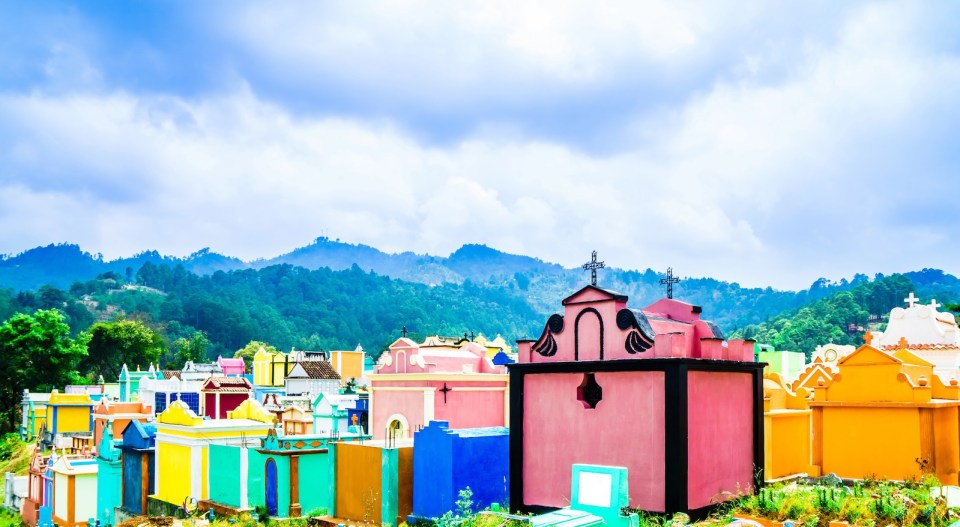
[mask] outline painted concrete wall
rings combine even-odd
[[[413,514],[420,517],[435,518],[455,509],[459,492],[469,487],[472,492],[475,509],[481,509],[493,503],[505,504],[509,496],[509,429],[503,427],[460,430],[451,430],[448,423],[433,420],[428,427],[416,433],[414,444]]]
[[[54,490],[53,511],[54,516],[65,519],[69,519],[69,508],[71,504],[72,497],[68,490],[71,485],[69,477],[58,473],[54,475]]]
[[[212,444],[208,446],[209,466],[213,468],[208,476],[209,484],[209,498],[219,503],[236,507],[241,506],[241,482],[242,478],[240,461],[241,453],[240,447]]]
[[[366,521],[379,525],[381,521],[381,498],[383,474],[381,468],[381,448],[356,444],[336,443],[336,517]]]
[[[492,391],[488,388],[503,388],[503,384],[484,383],[479,386],[469,385],[455,385],[447,395],[446,403],[441,392],[434,395],[435,419],[449,422],[451,428],[473,428],[506,425],[505,418],[505,402],[506,392],[500,389]]]
[[[158,442],[156,449],[157,468],[158,474],[157,498],[168,503],[178,504],[182,502],[185,497],[194,495],[192,490],[191,481],[193,470],[193,465],[191,457],[191,447],[163,442]]]
[[[81,522],[85,522],[90,518],[96,518],[99,505],[97,498],[97,473],[91,474],[78,474],[76,477],[76,521]]]
[[[571,486],[571,466],[576,463],[628,467],[631,505],[652,511],[663,511],[665,506],[664,482],[664,374],[660,372],[597,372],[595,377],[603,392],[603,398],[594,409],[585,408],[583,403],[577,399],[577,389],[583,380],[583,374],[529,374],[525,376],[523,428],[524,435],[523,467],[524,475],[523,488],[524,502],[528,504],[558,507],[568,506]],[[623,419],[626,415],[632,416],[628,422]]]
[[[692,371],[688,375],[688,504],[691,509],[703,507],[716,503],[721,493],[728,492],[735,495],[739,492],[750,492],[753,487],[753,416],[749,410],[753,404],[753,379],[750,373],[727,373]]]
[[[123,452],[123,507],[129,511],[139,514],[145,514],[145,496],[149,495],[154,493],[155,469],[153,452],[140,452],[128,450]]]
[[[419,426],[425,425],[425,406],[432,412],[434,407],[433,403],[425,400],[424,391],[395,391],[385,392],[376,392],[372,406],[371,432],[375,438],[383,439],[390,417],[398,414],[404,416],[410,428],[414,430]],[[428,414],[426,418],[433,418]]]

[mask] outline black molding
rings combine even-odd
[[[632,359],[618,360],[562,362],[516,363],[508,365],[510,372],[518,371],[525,374],[542,373],[564,373],[642,371],[664,371],[670,366],[676,364],[685,364],[689,371],[737,372],[747,373],[756,371],[761,372],[767,363],[747,362],[724,360],[689,358],[650,358],[648,359]]]
[[[765,455],[764,448],[765,444],[764,429],[764,414],[763,369],[753,371],[753,400],[754,412],[753,435],[753,459],[755,480],[754,483],[754,491],[758,490],[764,483],[765,479],[764,467],[765,463]],[[757,363],[765,366],[767,363]]]
[[[688,364],[675,363],[665,368],[664,389],[664,440],[665,475],[664,480],[664,505],[667,512],[687,510],[688,506],[688,399],[688,389],[687,382]]]
[[[647,359],[570,362],[516,363],[507,365],[510,376],[510,506],[514,511],[528,513],[544,513],[557,508],[524,502],[523,487],[524,482],[523,461],[524,432],[523,427],[524,405],[524,379],[527,374],[651,371],[664,373],[665,417],[664,421],[665,457],[664,502],[666,511],[650,511],[657,513],[685,512],[695,520],[704,518],[717,508],[716,504],[692,510],[688,508],[688,402],[688,372],[696,371],[751,373],[753,383],[753,451],[754,473],[763,481],[764,442],[763,425],[763,369],[767,363],[685,358],[653,358]]]
[[[602,362],[604,355],[604,329],[603,318],[595,308],[589,307],[582,310],[575,319],[574,325],[575,335],[574,333],[575,345],[575,350],[574,361],[579,361],[579,323],[583,315],[588,312],[595,314],[599,323],[600,345],[600,353],[599,357]]]
[[[523,447],[524,443],[523,424],[524,402],[524,374],[522,370],[509,367],[514,365],[508,365],[510,377],[510,400],[509,404],[510,412],[509,422],[511,431],[509,435],[510,483],[510,507],[516,511],[526,511],[530,509],[524,509],[523,492],[524,483],[523,476]]]

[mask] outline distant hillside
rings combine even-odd
[[[589,276],[580,269],[569,269],[531,257],[505,253],[483,245],[467,244],[447,257],[411,253],[389,254],[369,246],[350,244],[321,237],[311,244],[271,259],[248,262],[202,249],[185,258],[168,257],[152,251],[112,261],[84,252],[76,245],[64,244],[35,248],[16,256],[0,259],[0,287],[20,291],[35,291],[47,284],[65,291],[76,282],[83,282],[108,273],[127,283],[143,283],[142,269],[146,266],[162,266],[174,271],[200,276],[267,269],[278,265],[338,271],[357,269],[383,277],[431,286],[462,285],[497,292],[528,306],[537,316],[543,318],[560,309],[560,301],[586,283]],[[705,317],[715,322],[726,332],[760,323],[786,312],[794,312],[804,306],[869,281],[867,275],[857,275],[851,281],[829,282],[821,278],[803,291],[785,291],[769,288],[744,288],[739,285],[710,278],[685,278],[675,286],[675,298],[703,306]],[[599,271],[599,285],[628,295],[632,307],[644,307],[665,295],[660,281],[664,274],[648,269],[643,271],[609,268]],[[934,296],[942,303],[960,301],[960,280],[939,270],[925,269],[904,275],[916,285],[917,293],[925,298]]]

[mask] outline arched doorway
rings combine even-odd
[[[387,426],[386,433],[388,438],[401,439],[406,438],[409,431],[409,424],[406,418],[401,414],[393,414],[386,420]]]
[[[277,467],[274,459],[268,458],[265,464],[265,503],[269,516],[278,516],[278,494]]]

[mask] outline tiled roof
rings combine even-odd
[[[960,347],[952,344],[908,344],[905,349],[916,350],[960,350]],[[898,344],[886,345],[880,348],[884,350],[896,350],[902,347]]]
[[[305,361],[297,363],[303,368],[309,379],[317,379],[340,380],[341,376],[336,372],[328,361],[324,361]]]
[[[175,378],[180,379],[180,375],[181,375],[180,371],[176,370],[162,370],[161,373],[164,379],[168,380]]]
[[[222,393],[244,393],[249,392],[252,388],[248,381],[242,377],[212,376],[204,383],[203,390],[208,391],[218,391]]]

